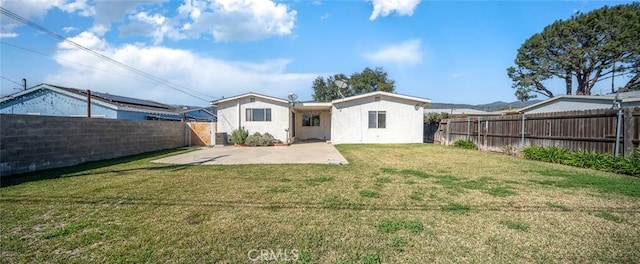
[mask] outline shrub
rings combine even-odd
[[[273,144],[274,137],[268,133],[264,133],[260,138],[259,141],[259,145],[262,146],[269,146]]]
[[[455,147],[467,149],[477,149],[477,147],[473,141],[469,139],[465,140],[458,140],[454,142],[453,146]]]
[[[443,113],[429,113],[424,115],[424,122],[428,122],[431,123],[435,122],[439,122],[443,119],[447,119],[449,118],[449,114],[445,112],[441,112]]]
[[[260,134],[262,133],[256,132],[254,134],[250,135],[246,138],[245,143],[246,144],[253,147],[260,146],[268,146],[272,145],[274,140],[273,136],[268,133]]]
[[[244,129],[244,127],[236,129],[232,133],[232,140],[234,143],[235,144],[244,144],[248,136],[248,130]]]
[[[253,147],[259,146],[262,135],[258,132],[253,133],[255,134],[250,135],[246,138],[245,143],[246,144]]]
[[[522,149],[523,158],[534,160],[556,163],[585,168],[590,168],[598,170],[607,171],[635,176],[640,176],[640,150],[634,151],[630,157],[616,157],[612,154],[581,151],[571,151],[566,148],[556,147],[529,146]]]

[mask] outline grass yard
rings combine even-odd
[[[349,165],[270,165],[186,166],[155,164],[149,161],[179,150],[149,154],[117,160],[93,163],[31,175],[42,179],[19,184],[3,178],[3,187],[0,191],[0,262],[15,263],[38,262],[199,262],[246,263],[252,260],[281,263],[418,263],[441,262],[640,262],[640,179],[578,168],[519,159],[504,155],[433,145],[341,145],[337,147],[349,161]]]

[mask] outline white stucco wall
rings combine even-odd
[[[316,139],[327,140],[331,140],[331,116],[329,110],[325,111],[296,111],[295,119],[295,134],[296,140]],[[303,115],[305,114],[320,115],[320,126],[307,126],[309,127],[302,126],[303,122]]]
[[[248,130],[250,134],[257,132],[263,133],[267,132],[283,142],[287,141],[287,130],[289,127],[289,111],[288,104],[261,98],[255,96],[255,102],[250,102],[250,97],[245,97],[235,100],[217,104],[218,129],[218,133],[227,132],[229,141],[231,138],[231,134],[236,128],[243,127]],[[271,121],[246,121],[246,108],[271,108]]]
[[[375,96],[372,96],[354,100],[334,103],[331,114],[332,128],[332,136],[331,140],[333,144],[350,143],[419,143],[423,142],[423,113],[424,109],[421,102],[418,110],[414,109],[417,102],[383,95],[384,96],[380,96],[380,101],[374,101]],[[386,128],[368,128],[368,111],[386,111]]]

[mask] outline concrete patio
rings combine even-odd
[[[289,146],[265,147],[244,147],[224,146],[206,147],[199,150],[187,153],[155,160],[156,163],[182,164],[207,165],[230,164],[348,164],[347,160],[342,156],[332,144],[323,142],[295,143]]]

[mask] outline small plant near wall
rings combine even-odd
[[[259,141],[260,141],[262,135],[258,132],[253,133],[255,134],[249,135],[246,139],[245,144],[249,146],[255,147],[259,145]]]
[[[467,140],[458,140],[454,142],[453,146],[458,148],[471,149],[477,149],[477,147],[475,143],[471,140],[469,139],[465,139]]]
[[[235,144],[240,145],[245,144],[245,142],[249,134],[248,130],[244,129],[244,127],[243,127],[233,131],[231,135],[232,136],[232,140],[234,143]]]
[[[271,134],[267,133],[264,133],[261,137],[259,143],[260,146],[269,146],[273,144],[274,138]]]
[[[517,154],[517,152],[516,148],[510,145],[503,145],[502,148],[502,152],[505,154],[513,156]]]
[[[268,133],[260,134],[262,133],[256,132],[253,134],[248,136],[245,141],[245,144],[253,147],[262,146],[268,146],[272,145],[274,140],[273,136]]]

